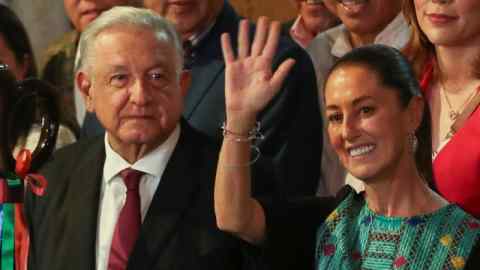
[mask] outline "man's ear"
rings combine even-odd
[[[180,75],[179,82],[180,87],[182,94],[183,97],[186,97],[187,94],[191,84],[191,75],[190,71],[186,70],[183,70]]]
[[[86,109],[90,112],[94,112],[94,108],[93,101],[92,92],[91,81],[87,74],[84,72],[80,71],[76,73],[75,78],[76,87],[80,92],[84,100],[86,107]]]

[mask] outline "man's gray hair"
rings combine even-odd
[[[122,6],[118,6],[104,12],[100,16],[90,23],[82,33],[80,37],[78,48],[78,54],[75,61],[75,73],[83,69],[89,64],[90,50],[97,37],[101,32],[113,27],[122,26],[134,26],[141,27],[152,30],[159,42],[165,42],[171,45],[175,49],[176,55],[176,69],[178,76],[183,68],[183,51],[180,39],[173,25],[164,18],[150,10],[139,8]]]

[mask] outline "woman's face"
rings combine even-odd
[[[2,63],[8,65],[9,70],[13,73],[17,80],[20,80],[25,78],[27,71],[28,68],[25,61],[26,59],[21,63],[18,62],[13,51],[10,48],[6,42],[3,36],[0,33],[0,63]]]
[[[434,45],[453,46],[478,46],[480,39],[480,0],[451,0],[447,1],[431,0],[413,0],[415,6],[417,19],[421,29]]]
[[[325,88],[326,113],[328,121],[328,132],[330,141],[344,166],[354,176],[365,181],[386,177],[396,170],[398,164],[403,164],[402,160],[406,158],[414,159],[409,150],[408,134],[414,131],[416,126],[412,125],[412,111],[410,104],[406,109],[402,107],[398,95],[394,90],[382,85],[374,72],[361,65],[348,65],[343,67],[339,67],[330,75]]]

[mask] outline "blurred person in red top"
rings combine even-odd
[[[478,107],[480,100],[480,2],[476,0],[457,0],[453,1],[427,0],[409,0],[405,2],[404,14],[412,26],[412,38],[405,51],[415,68],[431,110],[432,122],[432,128],[433,168],[436,188],[447,200],[458,205],[474,216],[480,217],[480,193],[478,189],[480,182],[480,111]]]

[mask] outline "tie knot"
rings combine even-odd
[[[141,178],[144,173],[134,169],[128,168],[121,171],[120,174],[127,188],[127,190],[138,190],[139,183]]]

